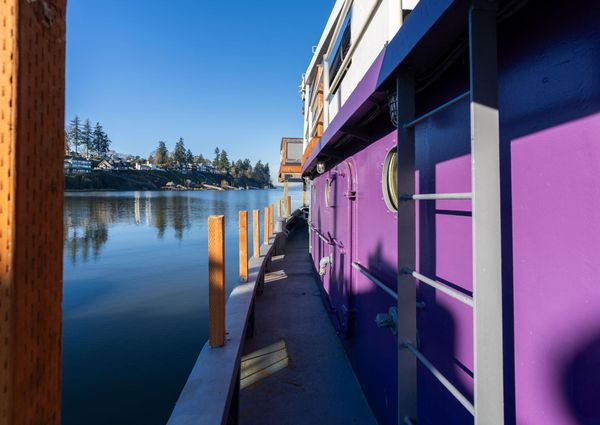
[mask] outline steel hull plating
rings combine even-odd
[[[600,274],[600,184],[600,6],[595,2],[577,1],[567,6],[557,1],[530,1],[498,25],[501,181],[505,412],[506,423],[547,424],[600,424],[600,407],[595,399],[600,392],[600,292],[597,278]],[[380,56],[323,136],[323,141],[308,162],[335,151],[338,160],[328,159],[326,173],[312,175],[311,222],[325,238],[311,232],[312,256],[317,269],[321,257],[332,255],[333,261],[322,280],[332,308],[334,321],[344,339],[349,357],[373,411],[383,425],[397,423],[397,339],[387,328],[377,328],[375,318],[397,302],[351,265],[355,261],[395,291],[397,278],[397,216],[386,205],[382,191],[382,172],[387,152],[396,145],[396,130],[381,116],[367,124],[358,138],[347,127],[367,118],[361,113],[368,101],[353,102],[388,90],[385,76],[395,58],[391,47]],[[472,294],[471,202],[462,200],[417,201],[416,269],[466,294]],[[467,98],[415,126],[417,193],[471,192],[469,102]],[[418,283],[417,300],[426,306],[416,311],[420,351],[472,402],[473,394],[473,320],[471,308],[425,285]],[[472,424],[473,418],[424,367],[418,366],[418,424]],[[462,56],[416,95],[417,116],[468,90],[468,56]],[[342,132],[347,141],[327,151],[328,140],[340,140]],[[425,1],[413,12],[419,20],[419,7],[435,3]],[[331,193],[326,203],[327,185]]]

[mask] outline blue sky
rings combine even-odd
[[[211,159],[216,146],[226,149],[231,159],[247,158],[269,162],[273,176],[278,166],[280,137],[302,135],[301,101],[298,91],[300,79],[312,56],[311,47],[316,45],[334,2],[330,0],[207,1],[193,0],[69,0],[68,6],[66,121],[76,115],[102,123],[113,143],[112,148],[120,152],[146,156],[155,149],[159,140],[164,140],[171,150],[179,137],[183,137],[188,148]]]

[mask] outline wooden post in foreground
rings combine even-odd
[[[287,200],[287,208],[288,216],[291,216],[292,212],[291,205],[291,196],[288,195]]]
[[[306,199],[307,185],[305,179],[303,182],[303,186],[302,203],[302,207],[305,207],[306,205]]]
[[[273,235],[274,223],[274,208],[273,204],[269,204],[269,235],[271,236]]]
[[[18,0],[0,1],[1,40],[0,59],[0,355],[0,424],[32,424],[59,425],[61,418],[62,267],[64,160],[65,0],[28,1]]]
[[[263,242],[268,245],[269,239],[269,208],[265,206],[264,211],[264,218],[263,222],[264,226],[263,235]]]
[[[279,199],[277,202],[277,218],[281,218],[281,202]]]
[[[225,341],[225,268],[224,215],[208,217],[208,246],[209,268],[209,345],[214,348],[223,346]]]
[[[247,211],[239,211],[239,266],[240,282],[247,282],[248,278],[248,215]]]
[[[253,212],[253,253],[255,258],[260,257],[260,213],[258,209],[254,209]]]

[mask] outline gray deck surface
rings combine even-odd
[[[284,255],[273,259],[270,273],[265,276],[264,293],[255,299],[255,332],[253,338],[245,341],[244,356],[284,340],[287,350],[287,365],[241,390],[240,395],[240,425],[266,425],[355,424],[368,425],[376,422],[321,300],[308,253],[308,237],[305,225],[291,234],[287,242]]]

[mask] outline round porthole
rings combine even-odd
[[[397,166],[398,162],[397,155],[397,149],[394,148],[388,152],[384,163],[382,179],[382,188],[384,199],[389,210],[396,212],[398,208],[398,199],[397,176]]]
[[[328,207],[330,206],[330,201],[331,185],[331,181],[328,177],[326,180],[325,195],[325,206]]]

